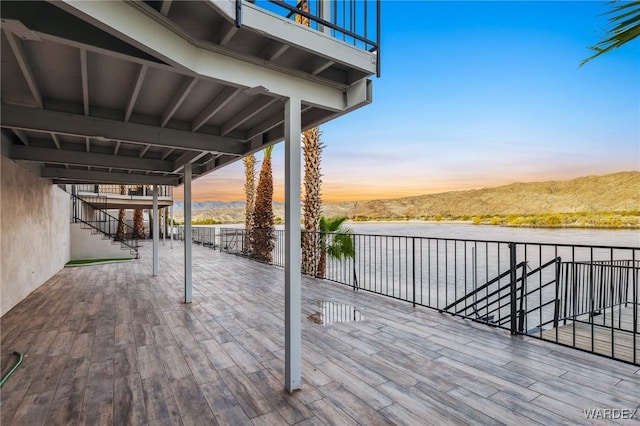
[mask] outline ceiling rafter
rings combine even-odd
[[[227,87],[221,91],[212,102],[199,113],[192,123],[192,131],[195,132],[199,129],[233,99],[236,95],[240,93],[241,89],[233,87]]]
[[[86,150],[86,152],[89,153],[90,151],[91,146],[90,145],[90,139],[87,135],[85,138]]]
[[[161,122],[160,126],[164,128],[182,104],[187,98],[189,94],[198,82],[198,78],[185,77],[177,91],[174,94],[171,100],[163,113],[161,118]]]
[[[148,68],[147,64],[144,64],[139,66],[139,67],[135,83],[128,101],[126,107],[124,121],[129,121],[139,94],[147,72]]]
[[[61,145],[58,137],[55,133],[51,133],[51,136],[56,147],[59,151],[61,149]]]
[[[145,157],[144,156],[151,146],[152,145],[145,145],[147,146],[143,146],[140,150],[139,158]]]
[[[144,159],[138,157],[120,156],[114,156],[110,154],[103,154],[80,151],[62,150],[47,148],[42,148],[15,146],[11,149],[10,158],[14,160],[30,161],[46,163],[64,164],[78,166],[102,167],[107,168],[116,168],[145,171],[163,171],[170,172],[174,170],[174,162],[166,160]]]
[[[32,71],[21,39],[18,38],[10,31],[5,28],[5,32],[8,42],[21,70],[23,76],[30,90],[32,96],[38,108],[43,108],[43,100],[39,88]]]
[[[13,129],[13,131],[21,142],[26,146],[29,146],[29,139],[25,132],[21,130],[17,129]]]
[[[172,0],[162,0],[162,4],[160,10],[160,11],[163,15],[167,16],[170,10],[172,4]]]
[[[279,98],[263,97],[262,98],[253,103],[247,108],[243,110],[243,114],[237,114],[221,126],[220,133],[221,136],[225,136],[248,120],[274,103],[279,100]]]
[[[81,48],[80,51],[81,80],[82,89],[83,103],[84,115],[89,115],[89,98],[88,75],[88,64],[87,51],[85,48]]]
[[[55,111],[41,110],[11,105],[4,105],[1,111],[1,120],[0,125],[5,128],[18,129],[49,133],[53,132],[57,133],[83,137],[87,136],[100,140],[115,140],[135,144],[149,144],[155,146],[167,147],[198,151],[220,152],[238,156],[244,155],[245,148],[242,139],[218,136],[167,128],[79,115]]]
[[[175,177],[166,177],[158,175],[148,175],[140,174],[120,173],[67,169],[47,167],[41,168],[41,177],[45,178],[65,180],[73,182],[92,182],[99,183],[130,184],[149,184],[170,185],[175,186],[179,183],[179,179]]]
[[[259,135],[273,129],[284,122],[284,114],[281,112],[272,115],[261,123],[260,123],[247,131],[246,138],[250,140]],[[313,108],[314,107],[307,105],[301,109],[301,115]]]
[[[163,154],[162,154],[161,158],[162,160],[166,159],[169,155],[175,151],[175,148],[167,148]]]
[[[320,65],[313,69],[311,72],[312,75],[317,75],[324,71],[335,64],[335,61],[334,61],[329,60],[324,62]]]
[[[119,150],[121,145],[121,141],[116,141],[116,143],[114,149],[114,156],[117,156]]]
[[[219,41],[220,46],[224,46],[229,43],[230,39],[231,40],[238,30],[238,27],[234,24],[236,23],[227,22],[227,28],[223,30],[223,34]]]

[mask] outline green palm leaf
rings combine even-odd
[[[597,53],[581,62],[580,67],[597,57],[629,42],[640,36],[640,0],[622,3],[616,0],[608,3],[612,6],[611,11],[604,13],[608,15],[612,14],[615,15],[609,18],[609,22],[614,26],[607,31],[605,38],[590,48]]]

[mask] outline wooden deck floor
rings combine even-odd
[[[551,341],[555,341],[601,354],[634,363],[634,339],[635,341],[635,363],[640,362],[640,336],[634,332],[634,311],[633,304],[616,311],[614,316],[598,316],[593,318],[593,324],[582,322],[571,322],[553,329],[546,330],[542,333],[542,337]],[[636,320],[636,329],[640,329],[640,315]],[[615,329],[612,329],[612,319],[614,323]]]
[[[141,250],[142,258],[135,262],[64,269],[2,318],[2,372],[13,362],[9,355],[14,349],[27,354],[24,363],[5,384],[1,393],[1,425],[144,424],[314,425],[453,424],[611,424],[611,420],[586,420],[584,409],[638,409],[640,404],[640,368],[531,338],[513,337],[502,331],[365,292],[356,293],[340,285],[304,278],[303,288],[303,390],[290,395],[284,391],[283,270],[194,246],[194,304],[182,304],[182,245],[160,247],[160,277],[151,277],[149,243]],[[319,302],[341,302],[355,307],[364,318],[358,321],[324,326],[306,317],[318,318]]]

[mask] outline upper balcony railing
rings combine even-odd
[[[76,185],[76,189],[77,193],[89,193],[97,195],[108,195],[133,196],[153,197],[153,186],[145,185],[104,185],[84,184],[82,185]],[[172,197],[173,193],[173,186],[158,185],[158,197]]]
[[[365,50],[377,53],[376,75],[380,77],[380,32],[381,0],[252,0],[253,4],[288,19],[301,21],[305,23],[311,28],[329,34],[333,37]],[[236,27],[242,27],[242,0],[236,0]]]

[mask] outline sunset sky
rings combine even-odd
[[[558,180],[587,175],[640,169],[640,39],[578,68],[579,62],[592,54],[588,47],[595,44],[609,27],[606,16],[600,16],[609,9],[605,2],[519,2],[480,2],[384,1],[382,5],[382,78],[374,80],[374,103],[322,126],[322,141],[326,145],[322,161],[324,202],[387,198],[493,186],[519,181]],[[193,182],[193,200],[243,200],[244,175],[242,162],[238,162]],[[283,201],[284,161],[283,144],[279,143],[273,152],[274,200]],[[182,186],[174,192],[175,200],[182,200]]]

